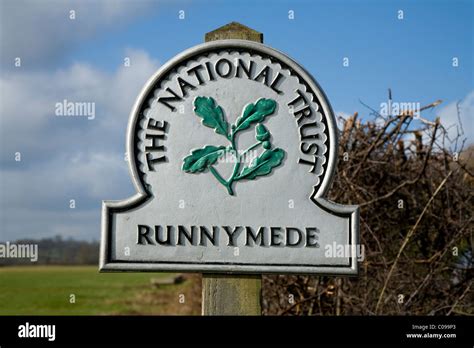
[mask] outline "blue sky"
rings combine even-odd
[[[474,142],[473,114],[474,110],[474,2],[453,0],[423,1],[366,1],[362,0],[308,1],[158,1],[143,0],[64,1],[2,0],[0,4],[0,241],[26,237],[37,238],[58,234],[79,239],[99,239],[101,199],[124,199],[134,194],[124,157],[126,124],[131,107],[142,86],[159,66],[183,50],[203,42],[205,33],[232,21],[237,21],[264,33],[265,43],[289,55],[312,73],[326,93],[337,115],[368,112],[359,100],[377,109],[387,98],[387,89],[392,88],[394,101],[427,104],[439,99],[444,100],[440,106],[423,114],[429,119],[440,116],[446,126],[456,122],[455,103],[461,100],[463,126],[468,141]],[[54,114],[54,104],[63,100],[96,102],[97,115],[94,120],[57,118]],[[131,57],[131,67],[123,67],[123,57]],[[16,68],[13,61],[21,56],[21,66]],[[459,60],[459,67],[451,66],[454,56]],[[76,19],[69,19],[69,10],[75,10]],[[349,58],[349,67],[343,67],[343,57]],[[22,161],[15,161],[16,152],[21,152]],[[76,200],[75,209],[70,208],[70,199]],[[184,11],[185,19],[179,19],[180,11]],[[289,11],[294,11],[294,19],[289,19]],[[400,9],[404,19],[398,19]]]
[[[121,62],[120,58],[124,47],[134,47],[144,49],[161,62],[165,62],[179,52],[203,41],[203,34],[231,21],[239,21],[265,34],[265,43],[286,53],[298,61],[313,74],[326,91],[335,110],[355,111],[361,109],[359,97],[371,105],[378,105],[387,95],[387,88],[391,87],[395,98],[402,100],[415,100],[426,104],[438,99],[448,102],[462,98],[474,88],[473,53],[473,1],[375,1],[337,0],[331,1],[237,1],[174,2],[156,5],[156,10],[125,27],[119,28],[113,33],[104,33],[93,40],[84,42],[71,52],[64,65],[79,59],[96,64],[104,69],[112,69]],[[459,57],[459,67],[452,68],[452,57]],[[343,56],[350,59],[350,67],[342,67]],[[179,20],[178,14],[180,10],[185,11],[185,20]],[[294,10],[295,20],[288,19],[289,10]],[[403,11],[404,19],[398,20],[398,9]]]

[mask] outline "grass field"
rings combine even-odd
[[[137,315],[172,314],[199,314],[199,294],[194,294],[195,290],[191,283],[197,281],[196,277],[191,277],[179,285],[162,285],[158,287],[151,286],[151,278],[169,277],[174,275],[161,273],[114,273],[100,274],[96,266],[17,266],[13,267],[0,267],[0,315],[123,315],[128,314]],[[75,298],[75,304],[71,299]]]

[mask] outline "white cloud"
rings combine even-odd
[[[124,156],[126,131],[129,114],[135,100],[146,81],[158,69],[158,62],[154,60],[144,51],[128,49],[125,55],[130,57],[131,67],[120,66],[114,73],[106,73],[89,65],[77,63],[68,68],[50,73],[17,71],[9,73],[0,79],[0,94],[2,98],[0,105],[0,209],[3,213],[0,220],[0,240],[7,238],[36,237],[36,230],[46,235],[53,235],[58,229],[58,223],[65,225],[60,211],[68,210],[69,199],[77,199],[78,203],[75,212],[81,212],[86,215],[76,215],[74,233],[80,237],[80,216],[84,216],[83,225],[84,236],[91,236],[91,222],[86,220],[87,212],[95,216],[93,232],[99,235],[100,200],[125,198],[134,193]],[[90,120],[85,117],[55,117],[55,104],[64,100],[96,103],[96,119]],[[27,227],[39,216],[41,211],[47,216],[59,216],[58,220],[39,219],[37,229]],[[21,152],[22,162],[15,162],[14,156],[17,151]],[[7,215],[5,211],[16,212]]]
[[[445,128],[449,129],[448,134],[451,140],[455,138],[459,131],[462,139],[466,138],[468,144],[474,143],[474,91],[470,91],[462,100],[450,103],[440,110],[438,114],[441,122]],[[458,122],[460,118],[461,124]],[[458,114],[458,109],[459,111],[459,117]]]
[[[59,151],[76,149],[85,144],[75,143],[74,138],[82,142],[89,137],[92,145],[98,145],[110,148],[123,140],[129,113],[137,95],[148,78],[158,68],[158,62],[150,58],[146,52],[128,49],[126,53],[132,63],[130,67],[121,66],[114,74],[107,74],[91,66],[78,63],[65,70],[60,70],[52,73],[42,72],[26,72],[20,71],[8,74],[0,79],[0,90],[2,97],[0,107],[2,144],[0,160],[3,164],[11,162],[13,154],[18,151],[33,159],[41,159]],[[64,100],[75,102],[88,102],[95,103],[96,115],[94,120],[89,120],[85,117],[71,118],[55,117],[55,104]]]
[[[145,0],[138,1],[116,0],[86,1],[75,0],[69,1],[2,0],[0,4],[0,56],[6,67],[11,66],[15,57],[21,57],[23,66],[27,67],[51,64],[79,42],[99,35],[106,30],[122,26],[128,21],[151,12],[151,8],[157,5],[157,1]],[[75,11],[75,20],[70,20],[70,11]]]
[[[100,201],[105,199],[116,198],[118,192],[119,196],[126,188],[132,189],[132,185],[131,180],[128,176],[127,163],[124,159],[124,156],[111,156],[110,153],[97,152],[91,154],[79,153],[69,160],[65,165],[64,175],[61,179],[61,184],[65,187],[73,185],[79,190],[86,192],[90,198],[94,198]]]

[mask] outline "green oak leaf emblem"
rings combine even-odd
[[[197,97],[194,102],[194,110],[197,116],[202,117],[202,124],[210,128],[214,128],[216,133],[223,135],[228,137],[228,124],[224,117],[224,115],[221,107],[215,105],[213,98]]]
[[[208,145],[200,149],[195,149],[183,159],[182,170],[187,173],[201,173],[208,169],[214,176],[227,190],[230,195],[234,195],[233,183],[240,180],[253,180],[260,176],[265,176],[271,173],[273,169],[281,165],[285,155],[284,149],[276,148],[272,149],[271,135],[267,128],[262,124],[266,117],[274,113],[277,104],[274,100],[261,98],[254,103],[247,104],[241,115],[230,128],[222,109],[211,97],[197,97],[194,101],[194,113],[202,119],[201,123],[205,126],[214,129],[215,133],[222,135],[230,142],[229,147]],[[242,131],[248,129],[255,124],[255,138],[257,142],[241,153],[238,150],[235,136]],[[231,153],[236,159],[231,175],[227,180],[222,177],[215,167],[218,159],[227,153]],[[241,162],[246,153],[260,146],[265,150],[247,166]]]
[[[284,156],[284,151],[279,148],[271,150],[266,150],[258,157],[254,160],[250,166],[243,169],[241,173],[237,177],[237,179],[244,179],[242,178],[250,179],[254,179],[258,176],[264,176],[270,173],[274,167],[280,166]]]
[[[185,172],[195,173],[204,171],[208,166],[213,165],[224,152],[226,148],[223,146],[217,147],[209,145],[201,149],[192,150],[191,154],[184,159],[183,167],[182,167]]]

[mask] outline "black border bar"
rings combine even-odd
[[[291,346],[297,344],[324,345],[357,344],[400,344],[436,346],[441,345],[456,346],[460,345],[472,347],[474,342],[474,320],[469,317],[413,317],[403,316],[379,317],[375,316],[365,317],[209,317],[171,316],[0,316],[0,347],[29,346],[100,345],[125,345],[136,346],[153,345],[157,346],[183,344],[199,345],[258,344],[283,344]],[[52,343],[46,338],[18,338],[19,326],[28,323],[38,325],[55,325],[55,339]],[[456,334],[456,338],[406,338],[410,333],[427,334],[425,333]],[[419,327],[426,327],[425,331]]]

